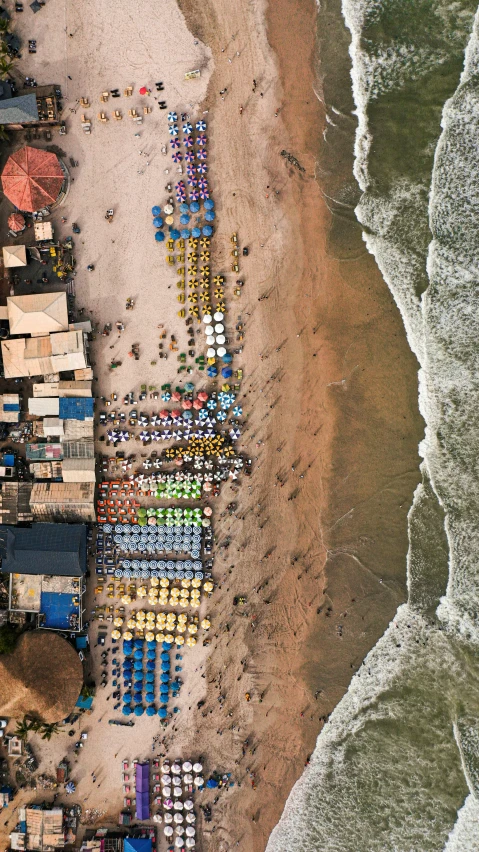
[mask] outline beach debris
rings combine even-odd
[[[306,170],[292,154],[283,149],[280,155],[286,159],[301,172],[305,172]]]

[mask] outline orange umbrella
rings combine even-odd
[[[57,199],[65,177],[64,173],[57,156],[44,150],[26,146],[9,157],[2,173],[2,185],[4,193],[19,210],[34,212],[54,203]]]
[[[13,231],[19,232],[25,228],[25,220],[23,216],[19,213],[14,213],[9,216],[8,221],[8,227]]]

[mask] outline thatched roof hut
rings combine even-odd
[[[43,629],[25,633],[21,636],[13,653],[0,655],[0,715],[17,718],[27,715],[48,723],[61,721],[73,710],[80,693],[83,681],[83,670],[81,661],[72,646],[58,634]]]

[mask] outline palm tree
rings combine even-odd
[[[6,33],[9,31],[10,25],[10,21],[4,18],[0,18],[0,34],[2,33]]]
[[[42,739],[49,741],[53,735],[59,733],[59,727],[57,723],[51,723],[49,724],[45,724],[41,725],[40,730],[42,735]]]
[[[13,60],[9,57],[7,53],[3,52],[0,52],[0,75],[5,76],[9,76],[14,68],[14,64]]]
[[[33,728],[33,723],[25,715],[22,720],[18,722],[15,732],[15,736],[21,740],[25,742],[27,740],[28,734]]]

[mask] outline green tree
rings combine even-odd
[[[16,642],[17,634],[15,629],[11,625],[7,624],[0,628],[0,654],[11,653],[14,649]]]
[[[10,21],[5,18],[0,18],[0,34],[4,34],[8,32],[10,28]]]
[[[25,742],[27,739],[29,733],[33,728],[33,722],[24,715],[23,720],[18,722],[15,732],[15,736],[21,740]]]
[[[40,730],[42,739],[49,741],[55,734],[59,733],[59,727],[57,723],[52,723],[46,724],[41,725]]]

